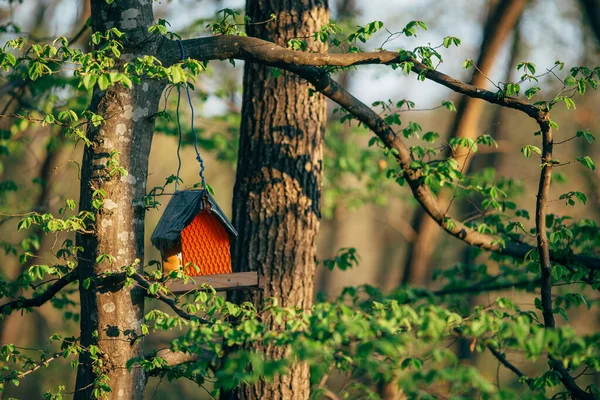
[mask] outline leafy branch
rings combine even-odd
[[[56,281],[40,294],[31,298],[20,298],[0,305],[0,315],[7,315],[16,310],[25,309],[33,307],[40,307],[50,300],[67,285],[75,281],[79,278],[78,268],[73,270]]]

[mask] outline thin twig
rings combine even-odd
[[[485,345],[495,358],[505,367],[514,373],[520,378],[523,378],[527,384],[530,388],[533,382],[533,379],[529,378],[513,364],[507,360],[505,355],[501,353],[492,346],[488,344],[489,345]]]

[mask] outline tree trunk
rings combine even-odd
[[[580,0],[581,5],[584,13],[586,15],[591,28],[595,36],[600,44],[600,0]]]
[[[488,82],[488,77],[497,55],[507,37],[513,30],[527,2],[523,0],[507,0],[499,1],[494,11],[490,13],[486,23],[479,57],[476,64],[478,69],[474,70],[471,82],[475,86],[485,88]],[[437,223],[420,209],[416,213],[413,224],[417,232],[416,240],[409,249],[402,282],[415,285],[425,285],[431,274],[431,259],[436,248],[437,238],[441,230]],[[455,137],[475,139],[480,135],[477,127],[484,108],[484,102],[464,95],[459,104],[455,121],[449,137]],[[467,171],[471,160],[471,155],[466,148],[460,146],[454,154],[460,170]],[[445,209],[451,200],[451,193],[442,190],[438,198],[441,208]]]
[[[144,229],[144,216],[143,199],[145,195],[149,153],[154,129],[154,118],[164,83],[144,79],[140,84],[128,89],[119,84],[104,91],[95,88],[90,109],[104,118],[105,122],[97,128],[89,126],[87,136],[92,144],[84,149],[80,193],[80,209],[92,211],[96,216],[93,234],[78,235],[78,245],[85,249],[79,257],[81,312],[81,342],[83,346],[97,345],[101,352],[102,365],[93,367],[90,352],[81,353],[77,377],[75,399],[89,399],[98,383],[108,384],[112,389],[107,395],[109,399],[142,399],[145,380],[141,368],[126,369],[127,360],[141,355],[141,326],[144,316],[144,295],[139,289],[124,289],[113,283],[97,284],[92,277],[107,272],[118,272],[122,266],[131,265],[139,259],[138,270],[143,265]],[[156,53],[157,42],[148,37],[147,29],[153,23],[152,2],[137,0],[120,0],[110,4],[103,0],[91,0],[93,32],[103,32],[114,27],[126,33],[121,60]],[[118,151],[117,160],[129,173],[125,176],[108,174],[106,164],[113,151]],[[98,210],[92,207],[93,192],[99,189],[105,191],[102,207]],[[95,261],[102,254],[115,255],[116,261]],[[88,289],[83,286],[87,278],[93,279]]]
[[[323,96],[310,91],[311,86],[303,82],[294,74],[283,72],[277,78],[273,69],[252,63],[246,63],[244,71],[242,117],[237,172],[233,203],[233,221],[239,232],[239,237],[233,248],[234,271],[256,271],[265,276],[265,289],[263,293],[255,291],[240,293],[233,298],[237,301],[250,301],[260,308],[265,297],[276,297],[281,305],[308,309],[312,306],[316,255],[316,240],[319,224],[324,129],[326,118],[326,103]],[[290,38],[308,38],[309,51],[326,51],[326,44],[313,42],[311,35],[329,20],[327,0],[317,0],[274,2],[263,0],[247,1],[246,14],[252,22],[247,25],[247,35],[272,41],[284,47]],[[309,370],[307,365],[301,364],[293,367],[288,375],[279,377],[268,383],[262,381],[255,385],[245,385],[221,397],[233,399],[305,399],[309,397]],[[285,350],[265,348],[266,357],[275,359],[285,357]],[[265,24],[253,24],[271,19],[271,13],[277,18]]]
[[[403,391],[397,384],[397,380],[402,378],[396,378],[389,382],[379,381],[376,386],[378,396],[382,400],[406,400],[407,398]]]
[[[497,107],[492,118],[492,126],[489,133],[495,140],[499,142],[503,140],[510,141],[507,125],[508,115],[510,111],[503,107]],[[521,37],[517,24],[514,31],[510,56],[506,65],[506,71],[502,81],[510,83],[515,71],[514,66],[520,57]],[[471,168],[478,170],[482,170],[486,168],[493,168],[498,171],[502,164],[504,158],[501,153],[493,153],[489,154],[477,154],[473,157]],[[458,358],[462,360],[472,359],[472,363],[479,355],[470,349],[472,341],[467,338],[460,338],[458,342]],[[470,246],[465,246],[463,253],[463,263],[470,267],[465,273],[465,278],[468,280],[471,266],[475,268],[475,253],[474,248]],[[466,301],[470,309],[477,304],[478,296],[466,295]],[[476,211],[470,204],[464,204],[463,215]]]
[[[600,49],[600,0],[580,0],[583,12],[590,26],[596,40],[596,54]],[[600,169],[592,170],[585,170],[585,176],[592,199],[596,203],[598,211],[600,208]],[[577,127],[580,129],[586,129],[594,125],[594,119],[596,115],[593,105],[590,107],[578,107],[576,117]],[[588,145],[587,141],[579,140],[579,149],[583,152],[590,152],[598,149]],[[592,62],[587,58],[593,57],[593,53],[587,52],[586,57],[581,65],[587,65]],[[597,159],[597,155],[591,154],[592,159]]]

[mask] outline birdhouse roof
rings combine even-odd
[[[176,192],[171,199],[157,225],[151,237],[151,241],[154,246],[161,250],[171,248],[179,244],[181,239],[181,232],[194,220],[195,216],[207,207],[221,223],[230,236],[237,236],[237,232],[230,221],[225,215],[209,192],[205,190],[185,190]]]

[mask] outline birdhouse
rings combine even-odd
[[[185,190],[176,192],[171,199],[151,237],[152,244],[161,251],[163,262],[163,274],[166,275],[171,271],[184,267],[184,272],[189,276],[227,274],[232,273],[230,250],[230,240],[237,236],[237,232],[208,191],[204,190]]]

